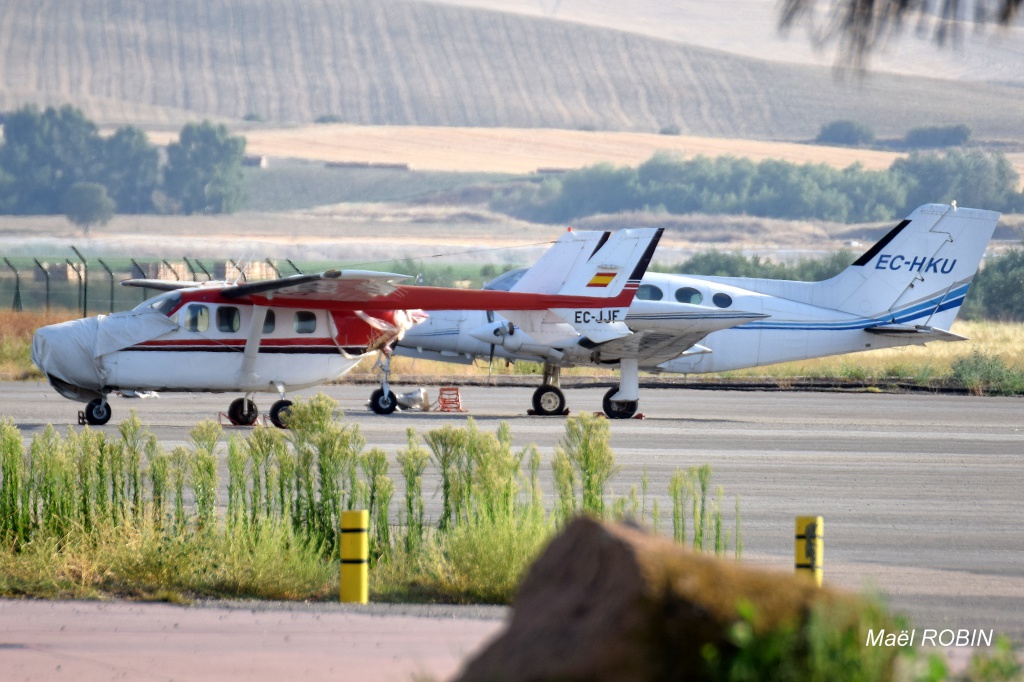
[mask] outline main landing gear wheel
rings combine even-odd
[[[110,406],[105,399],[98,398],[89,402],[86,406],[84,411],[86,422],[90,425],[104,425],[110,420],[112,413]]]
[[[238,398],[231,403],[228,409],[227,415],[232,424],[238,426],[250,426],[256,423],[259,414],[257,407],[251,399],[245,398]]]
[[[566,407],[566,402],[564,394],[558,387],[549,385],[542,385],[534,392],[532,401],[534,410],[537,415],[547,416],[564,415]]]
[[[382,415],[387,415],[393,413],[397,406],[397,400],[395,394],[389,391],[386,393],[383,388],[377,388],[371,395],[370,402],[370,406],[373,412]]]
[[[619,388],[612,388],[604,395],[602,404],[605,414],[612,419],[628,419],[634,416],[638,408],[638,401],[612,401],[610,398],[618,392]]]
[[[283,429],[289,428],[285,423],[292,405],[292,401],[282,399],[275,402],[271,407],[269,413],[269,418],[272,424],[277,427]]]

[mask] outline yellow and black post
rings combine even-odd
[[[364,604],[368,602],[368,568],[369,546],[368,535],[369,515],[367,510],[342,512],[340,537],[340,602]]]
[[[824,549],[823,516],[798,516],[796,520],[795,545],[795,566],[797,574],[802,574],[813,578],[817,586],[821,587],[823,580],[823,555]]]

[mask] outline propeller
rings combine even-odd
[[[488,376],[490,379],[492,372],[492,367],[493,359],[495,351],[495,344],[491,342],[490,346],[490,350],[488,360]],[[494,323],[494,312],[491,310],[487,310],[486,313],[488,323]]]

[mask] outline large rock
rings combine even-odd
[[[626,527],[583,518],[573,521],[532,566],[519,589],[508,630],[466,666],[459,680],[497,682],[503,680],[642,680],[701,679],[706,669],[701,650],[707,643],[728,651],[727,633],[739,617],[737,605],[747,601],[756,609],[755,630],[764,631],[785,622],[803,622],[815,601],[844,602],[851,598],[817,587],[809,580],[792,575],[745,568],[732,562],[693,553],[667,539]]]

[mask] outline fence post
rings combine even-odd
[[[45,307],[46,313],[50,311],[51,288],[49,272],[39,260],[34,258],[33,260],[42,272],[45,279]]]
[[[5,262],[15,274],[16,282],[12,310],[16,312],[21,312],[23,308],[21,296],[20,281],[20,274],[16,267],[12,264],[8,258],[4,257]]]
[[[208,278],[208,281],[212,281],[213,279],[211,274],[198,258],[195,261],[195,262]]]
[[[130,258],[133,267],[139,272],[138,279],[147,279],[147,272],[140,266],[134,258]],[[140,287],[143,303],[147,298],[148,288],[144,287]],[[135,271],[133,270],[131,274],[134,279],[135,276]]]
[[[340,561],[340,602],[363,603],[368,603],[368,574],[369,552],[368,534],[369,514],[366,509],[356,511],[343,511],[341,516]]]
[[[234,260],[229,259],[228,261],[238,272],[243,282],[247,282],[247,278],[244,272],[244,268],[239,266]]]
[[[79,307],[83,306],[82,299],[82,274],[78,266],[69,259],[66,259],[67,266],[70,267],[75,274],[78,280],[78,300],[77,302]]]
[[[269,257],[264,260],[274,271],[278,279],[282,278],[281,272],[271,259]]]
[[[183,261],[191,274],[192,281],[197,281],[197,274],[195,269],[192,265],[188,258],[183,256]]]
[[[98,258],[98,261],[108,274],[110,282],[109,285],[109,312],[114,313],[114,274],[107,264],[103,260]]]
[[[78,257],[82,262],[83,269],[81,277],[83,295],[82,296],[82,318],[88,317],[88,268],[87,261],[77,249],[72,245],[70,248]]]
[[[171,266],[166,259],[161,259],[164,264],[175,278],[176,281],[180,281],[181,278],[178,276],[173,266]]]

